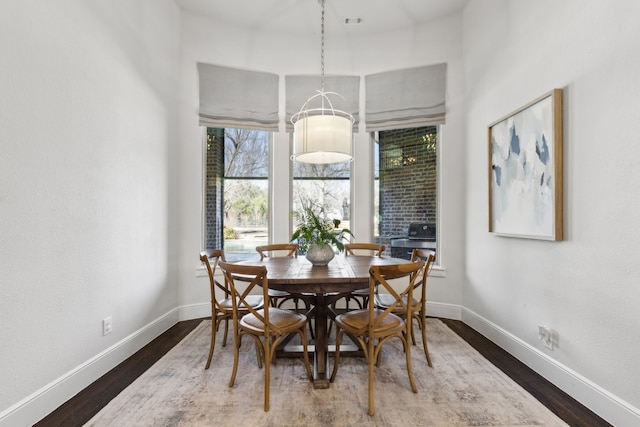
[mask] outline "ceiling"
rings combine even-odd
[[[325,0],[325,30],[328,35],[364,35],[388,32],[418,26],[462,10],[468,0]],[[286,34],[304,34],[319,33],[321,14],[320,0],[175,0],[182,9],[198,15],[208,16],[232,25],[237,25],[254,32],[270,32]],[[345,24],[345,19],[356,19],[361,18],[361,24]]]

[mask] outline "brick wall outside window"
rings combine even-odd
[[[436,222],[437,208],[437,164],[436,159],[437,127],[426,127],[379,132],[379,160],[380,164],[379,179],[380,196],[379,203],[379,242],[389,246],[391,237],[406,236],[409,223],[414,222]]]
[[[205,230],[205,245],[206,249],[218,249],[223,247],[223,236],[220,232],[223,228],[223,217],[221,211],[218,207],[223,206],[223,201],[224,189],[223,185],[224,167],[224,129],[211,128],[207,128],[206,178],[205,221],[206,221]]]

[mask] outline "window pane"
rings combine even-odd
[[[268,195],[269,185],[268,174],[269,144],[270,132],[241,129],[219,129],[207,128],[207,139],[206,222],[206,247],[210,249],[223,248],[228,260],[237,260],[257,256],[255,246],[268,243]]]
[[[268,148],[270,133],[263,131],[240,129],[225,129],[225,144],[224,153],[225,177],[255,177],[268,178],[268,161],[269,157]]]
[[[341,221],[340,228],[350,228],[350,162],[322,165],[293,162],[293,197],[292,210],[299,213],[305,208],[311,208],[317,213],[329,219],[337,219]]]
[[[383,131],[379,132],[379,140],[376,146],[376,163],[374,164],[375,188],[374,202],[377,215],[374,227],[374,233],[377,242],[384,243],[392,256],[405,256],[410,252],[410,248],[402,251],[394,251],[393,239],[408,238],[408,228],[410,223],[428,223],[435,229],[437,218],[437,127],[431,126],[418,128]]]

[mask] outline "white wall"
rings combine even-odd
[[[637,363],[640,352],[640,319],[638,315],[640,264],[640,233],[637,221],[640,199],[636,184],[640,180],[638,128],[640,121],[640,25],[640,3],[634,0],[548,0],[526,1],[495,0],[469,3],[464,13],[465,114],[467,165],[466,237],[467,279],[464,285],[464,318],[616,425],[635,425],[640,419],[640,370]],[[555,87],[564,89],[564,199],[565,241],[551,242],[492,236],[487,231],[487,125],[543,94]],[[558,334],[558,346],[550,351],[537,338],[537,324],[545,324]]]
[[[0,326],[0,425],[31,425],[140,347],[136,341],[114,348],[110,347],[160,322],[160,329],[177,321],[176,229],[175,192],[176,170],[170,159],[175,158],[177,133],[176,96],[179,52],[179,10],[172,0],[24,0],[3,2],[0,17]],[[113,316],[113,333],[102,336],[102,318]],[[157,320],[173,316],[167,323]]]
[[[308,38],[291,39],[279,34],[254,34],[241,31],[224,23],[182,12],[182,44],[180,120],[180,251],[179,255],[181,316],[187,318],[207,315],[210,309],[206,273],[196,276],[200,263],[197,255],[202,248],[202,131],[198,124],[197,62],[202,62],[279,74],[283,83],[285,74],[319,74],[319,46],[316,31],[310,31]],[[462,106],[461,14],[442,19],[425,28],[409,28],[404,31],[377,37],[355,38],[346,43],[332,38],[327,33],[325,61],[327,74],[363,75],[388,70],[406,68],[444,62],[448,62],[447,105],[447,123],[442,129],[441,172],[442,201],[440,208],[442,246],[439,255],[447,276],[435,278],[430,287],[431,310],[434,314],[458,317],[461,300],[460,285],[463,279],[463,186],[464,166]],[[361,185],[371,185],[369,161],[370,151],[361,144],[369,144],[368,134],[361,132],[356,135],[356,152],[358,157],[353,163],[355,183],[361,186],[355,190],[354,229],[358,241],[371,239],[371,209],[365,205],[371,204],[371,189]],[[287,135],[280,131],[276,136],[277,149],[274,153],[273,165],[280,180],[272,183],[275,187],[273,204],[281,217],[274,219],[281,224],[289,219],[288,181],[289,159]],[[280,226],[274,232],[273,241],[289,241],[289,228]],[[281,95],[281,130],[284,130],[284,91]]]

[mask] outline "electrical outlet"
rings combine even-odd
[[[110,316],[102,320],[103,328],[103,336],[106,335],[110,334],[112,331],[112,316]]]
[[[552,336],[550,335],[548,339],[544,340],[543,344],[549,349],[552,350],[554,349],[554,346]]]
[[[552,330],[547,327],[543,325],[538,325],[538,337],[548,349],[553,350],[554,346],[553,341],[553,336],[554,334]]]

